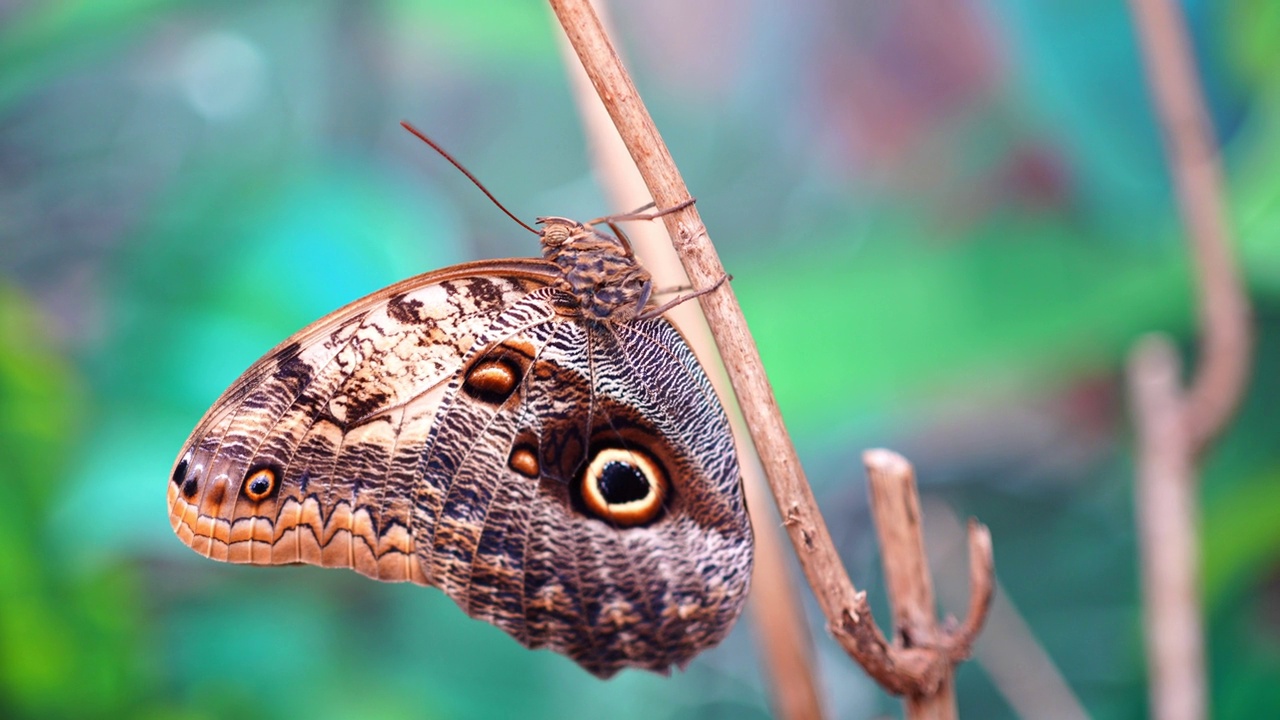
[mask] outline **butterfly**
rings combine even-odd
[[[753,542],[731,430],[706,374],[684,339],[653,302],[652,282],[620,232],[606,233],[589,224],[551,216],[539,219],[542,258],[476,261],[412,277],[344,306],[284,341],[244,372],[202,417],[175,460],[168,486],[170,521],[178,537],[198,553],[217,560],[265,565],[298,563],[349,568],[380,581],[407,581],[440,588],[470,616],[492,623],[529,648],[551,647],[603,679],[628,666],[666,673],[723,639],[740,613],[749,588]]]

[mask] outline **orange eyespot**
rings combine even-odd
[[[536,451],[531,447],[526,445],[517,445],[510,454],[508,464],[511,469],[524,476],[533,479],[539,478],[540,470]]]
[[[463,388],[472,396],[490,403],[499,404],[507,399],[514,391],[520,380],[517,368],[505,358],[498,358],[477,364],[470,369],[465,378]]]
[[[258,502],[267,498],[276,490],[278,483],[278,473],[271,467],[260,467],[252,470],[247,474],[241,489],[246,498],[254,502]]]
[[[630,527],[651,522],[659,516],[669,492],[669,483],[661,468],[650,456],[636,451],[618,448],[604,448],[597,453],[584,471],[581,486],[581,498],[587,510],[601,519],[620,527]]]
[[[501,405],[517,392],[537,352],[531,344],[519,339],[510,339],[488,348],[470,364],[463,374],[462,390],[477,401],[493,405]]]

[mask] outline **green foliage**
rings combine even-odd
[[[47,522],[64,489],[70,456],[80,437],[82,389],[76,374],[56,352],[46,336],[40,311],[10,285],[0,285],[0,417],[24,421],[0,423],[0,443],[4,460],[0,470],[0,545],[6,552],[0,567],[0,705],[6,716],[54,716],[111,717],[138,707],[145,696],[145,678],[137,638],[144,626],[137,612],[138,577],[127,567],[109,565],[71,570],[69,546],[76,542],[52,532]],[[72,524],[93,524],[93,517],[81,517]]]

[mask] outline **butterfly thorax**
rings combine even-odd
[[[577,300],[581,312],[590,319],[621,321],[632,320],[642,311],[649,299],[652,286],[651,277],[619,239],[597,231],[590,225],[562,218],[552,217],[538,220],[544,225],[541,238],[544,257],[558,266],[561,272],[559,287]]]

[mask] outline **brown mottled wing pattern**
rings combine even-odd
[[[663,671],[721,640],[740,611],[750,574],[751,532],[742,499],[739,473],[726,420],[703,371],[676,330],[662,318],[624,323],[572,322],[557,318],[512,336],[504,326],[478,344],[480,358],[511,353],[510,346],[540,346],[509,397],[483,400],[465,395],[465,375],[451,388],[424,458],[424,484],[449,483],[442,496],[430,491],[422,514],[432,518],[431,575],[470,615],[493,622],[530,647],[548,646],[568,655],[593,672],[606,676],[627,665]],[[586,461],[603,447],[623,447],[647,453],[663,468],[672,486],[659,516],[644,527],[620,528],[584,513],[575,494]],[[536,479],[494,470],[508,465],[512,449],[526,442],[535,449],[541,474]]]
[[[354,303],[313,324],[254,364],[213,406],[190,436],[175,466],[169,490],[171,522],[179,536],[200,553],[219,560],[273,564],[298,562],[352,568],[377,579],[428,583],[415,544],[414,496],[418,492],[422,447],[432,427],[442,394],[474,341],[508,305],[548,282],[544,265],[535,261],[468,265],[407,280]],[[266,495],[254,501],[245,482],[255,470],[264,468],[276,474]]]
[[[261,564],[304,563],[354,569],[373,578],[439,586],[470,615],[498,625],[526,646],[555,648],[604,678],[629,665],[663,672],[722,639],[740,612],[749,582],[752,546],[730,431],[707,378],[678,332],[663,318],[621,321],[583,319],[574,297],[555,287],[556,269],[540,260],[477,262],[407,280],[343,308],[296,335],[247,370],[197,425],[175,464],[168,492],[173,529],[192,548],[214,559]],[[582,485],[592,459],[619,451],[643,456],[666,479],[659,509],[639,524],[616,522],[590,513]]]

